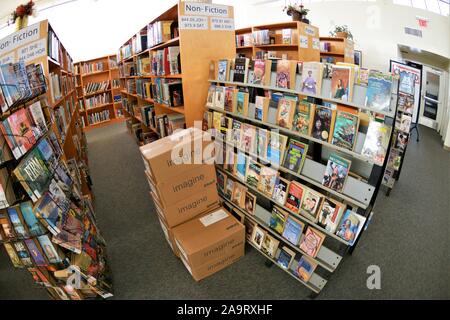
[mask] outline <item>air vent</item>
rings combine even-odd
[[[422,31],[417,29],[406,27],[405,28],[405,33],[411,35],[418,37],[422,37]]]

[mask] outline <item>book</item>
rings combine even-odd
[[[380,111],[391,112],[390,104],[391,100],[392,82],[392,78],[393,79],[391,74],[385,74],[374,70],[370,70],[369,75],[367,92],[366,93],[365,106],[374,110],[375,111]]]
[[[358,115],[339,110],[338,109],[336,116],[332,138],[331,142],[332,144],[349,150],[353,150],[355,146],[358,133],[359,123],[359,119]]]
[[[63,217],[64,213],[62,209],[58,206],[51,196],[50,193],[46,192],[36,205],[35,209],[36,215],[44,224],[50,232],[54,235],[56,235],[61,232],[61,221]]]
[[[395,179],[395,169],[389,168],[387,167],[385,170],[383,177],[383,184],[389,188],[393,188],[394,185],[396,180]]]
[[[234,149],[232,148],[225,148],[226,152],[225,160],[224,165],[224,170],[228,171],[229,173],[233,173],[235,169],[236,157],[238,156],[234,153]]]
[[[280,250],[277,260],[277,263],[284,269],[289,270],[295,257],[295,252],[285,246],[283,246]]]
[[[305,190],[305,187],[296,181],[292,181],[289,186],[289,187],[286,200],[285,207],[292,211],[292,212],[297,213],[299,212]]]
[[[306,254],[314,258],[316,257],[320,249],[325,238],[325,235],[311,227],[308,227],[301,241],[300,248]]]
[[[406,71],[400,71],[399,76],[399,90],[398,88],[399,93],[402,93],[414,96],[415,91],[415,87],[416,75],[413,73]]]
[[[391,132],[391,127],[383,123],[376,121],[370,121],[361,154],[373,160],[377,164],[381,166],[384,162],[389,144]]]
[[[288,214],[288,213],[283,210],[279,209],[278,207],[274,206],[272,210],[270,219],[269,223],[269,227],[276,232],[281,235],[283,232],[286,220],[287,220]]]
[[[236,95],[235,104],[235,110],[236,114],[241,116],[246,117],[248,116],[249,98],[249,94],[246,92],[241,91],[237,91]]]
[[[266,196],[271,197],[273,193],[275,185],[276,180],[278,175],[278,171],[273,169],[269,167],[262,166],[261,168],[260,175],[260,179],[258,187],[258,190],[265,194]]]
[[[399,91],[397,104],[398,106],[398,111],[403,113],[404,114],[413,115],[414,107],[414,96],[412,95],[405,94]]]
[[[313,125],[311,137],[327,142],[331,141],[331,137],[334,127],[335,111],[327,107],[321,106],[316,106],[314,112]]]
[[[238,151],[236,159],[235,167],[234,172],[235,177],[242,181],[245,181],[247,168],[248,163],[248,159],[244,152]]]
[[[269,140],[270,133],[269,131],[265,129],[257,128],[256,135],[256,153],[260,160],[265,160],[267,156],[268,139]]]
[[[300,173],[302,169],[307,153],[308,149],[308,145],[299,141],[292,139],[290,139],[286,149],[283,164],[282,166],[287,169],[296,173]]]
[[[23,267],[22,263],[19,257],[12,244],[10,243],[3,243],[3,244],[10,259],[14,267],[19,268]]]
[[[234,188],[234,184],[235,182],[231,179],[227,179],[226,182],[226,186],[224,196],[227,199],[231,201],[232,199]]]
[[[255,148],[256,132],[256,127],[253,126],[245,123],[243,123],[242,126],[242,131],[241,135],[240,148],[244,151],[248,153],[254,153]]]
[[[296,101],[292,99],[284,98],[283,98],[279,100],[277,117],[276,124],[281,127],[284,128],[290,129],[292,128],[293,118],[296,106]]]
[[[275,86],[279,88],[290,89],[295,89],[295,80],[297,65],[296,61],[284,60],[278,60],[276,68],[276,82]]]
[[[233,81],[236,82],[247,83],[247,81],[249,65],[250,60],[248,58],[242,57],[238,57],[240,58],[235,58],[234,63],[234,68]]]
[[[206,104],[207,107],[214,107],[215,97],[216,90],[216,86],[212,84],[209,88],[208,91],[207,99]]]
[[[317,263],[313,260],[304,255],[300,258],[296,271],[297,275],[301,280],[307,282],[309,281],[317,266]]]
[[[298,245],[304,228],[305,224],[294,218],[290,216],[289,215],[286,221],[282,235],[282,236],[286,239],[292,244],[296,246]]]
[[[366,86],[368,85],[369,71],[368,69],[363,68],[359,68],[358,70],[356,82],[359,85]]]
[[[318,62],[304,62],[302,69],[301,86],[300,91],[306,94],[319,95],[321,94],[321,90],[323,73],[323,64]]]
[[[271,132],[270,134],[268,146],[267,151],[267,155],[266,159],[274,166],[280,166],[283,160],[283,158],[285,151],[287,141],[287,137],[283,135],[281,135],[275,132]]]
[[[397,115],[397,119],[399,119],[399,123],[396,123],[396,129],[397,129],[404,132],[409,133],[412,120],[412,118],[411,116],[406,114],[402,114],[400,118]]]
[[[281,177],[277,176],[275,183],[274,189],[272,195],[272,200],[276,202],[279,206],[284,206],[286,201],[288,189],[289,187],[289,181]]]
[[[311,135],[312,127],[312,121],[314,114],[314,104],[304,101],[299,101],[296,107],[293,118],[292,130],[304,135]]]
[[[323,197],[320,193],[314,191],[314,190],[307,188],[304,193],[302,201],[300,208],[302,210],[301,213],[313,221],[316,221],[319,211]]]
[[[353,70],[351,67],[343,66],[333,66],[332,70],[331,93],[330,97],[336,99],[340,99],[344,101],[352,101],[354,78]]]
[[[322,183],[324,186],[339,192],[342,192],[350,169],[351,161],[343,158],[335,154],[330,154]]]
[[[344,204],[329,198],[324,198],[324,199],[320,208],[318,218],[318,224],[329,232],[333,233],[335,232],[342,215],[344,211],[346,206]]]
[[[262,251],[269,256],[269,257],[274,258],[280,242],[278,240],[271,236],[267,233],[263,241],[261,248]]]
[[[394,147],[404,152],[407,146],[409,139],[409,133],[401,132],[401,131],[397,133],[395,142]]]
[[[230,138],[230,142],[232,142],[235,147],[240,148],[241,137],[242,129],[242,124],[239,120],[233,119],[232,122],[232,132],[231,130],[232,135]]]
[[[259,183],[260,179],[261,167],[258,163],[252,160],[250,160],[248,166],[246,176],[246,183],[250,186],[254,188],[258,188]]]
[[[15,158],[17,159],[26,154],[28,150],[30,150],[36,142],[36,138],[35,131],[32,125],[30,118],[28,114],[27,109],[22,108],[12,114],[5,120],[1,123],[0,127],[3,134]]]
[[[231,201],[235,204],[241,208],[244,208],[245,206],[245,198],[247,190],[247,188],[243,185],[239,183],[235,182]]]
[[[40,137],[43,133],[47,131],[47,122],[45,118],[44,114],[42,110],[41,101],[37,101],[29,106],[28,109],[30,115],[35,125],[35,129],[38,130],[38,134],[35,136]]]
[[[354,244],[357,238],[365,223],[366,218],[349,209],[347,209],[341,219],[336,235],[344,240],[349,242],[351,246]]]
[[[225,101],[225,87],[217,86],[216,87],[216,91],[214,97],[214,107],[220,109],[224,109]]]
[[[21,262],[21,264],[25,266],[26,267],[32,267],[33,265],[30,255],[25,245],[22,241],[13,242],[14,248]]]
[[[0,238],[5,241],[5,240],[17,238],[13,230],[13,228],[8,216],[6,214],[4,215],[0,213],[0,228],[1,226],[0,234]]]
[[[253,65],[253,77],[251,83],[258,85],[268,86],[270,85],[271,75],[271,68],[272,62],[271,60],[267,60],[255,59]]]
[[[28,238],[29,236],[28,232],[26,230],[22,221],[19,216],[18,207],[10,207],[6,209],[9,217],[9,221],[10,221],[15,233],[17,237],[22,238]]]
[[[256,203],[257,197],[248,191],[247,191],[245,195],[245,203],[244,208],[246,211],[248,213],[253,215],[255,211],[256,207]]]
[[[402,154],[399,150],[392,148],[390,151],[390,153],[388,159],[387,167],[391,168],[397,171],[399,170],[401,164],[402,158]]]
[[[264,239],[266,234],[265,230],[256,225],[253,229],[253,233],[251,239],[252,243],[259,249],[261,249],[263,242]]]
[[[281,30],[282,40],[282,44],[293,44],[293,29],[283,29]]]
[[[219,60],[217,64],[218,68],[216,78],[219,81],[228,81],[229,79],[230,64],[229,60],[225,59],[221,59],[223,60]]]
[[[263,122],[267,122],[269,110],[270,99],[266,97],[258,96],[256,96],[255,101],[255,119]]]
[[[225,192],[225,188],[227,177],[224,173],[218,170],[216,170],[217,187],[219,192],[219,193],[224,194]]]
[[[43,253],[36,242],[32,239],[25,239],[24,242],[36,266],[44,267],[49,265],[45,258]]]
[[[228,112],[235,112],[235,88],[233,87],[225,87],[225,95],[224,106],[224,110]]]

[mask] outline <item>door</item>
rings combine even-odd
[[[424,65],[423,70],[422,85],[421,108],[421,112],[419,120],[419,123],[426,126],[437,130],[439,125],[442,120],[443,115],[446,111],[443,104],[443,97],[445,89],[444,73],[436,69]]]

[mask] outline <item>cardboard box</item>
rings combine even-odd
[[[173,228],[173,233],[177,247],[180,253],[180,257],[182,257],[192,270],[199,270],[216,272],[212,270],[220,270],[219,267],[211,267],[213,263],[229,256],[233,253],[236,259],[244,254],[245,236],[245,227],[225,209],[221,207],[212,212],[191,220]],[[205,265],[210,265],[210,267],[205,267]]]
[[[178,175],[178,176],[160,183],[155,183],[148,171],[145,172],[152,192],[158,196],[159,201],[163,206],[167,206],[171,204],[176,203],[191,196],[191,195],[200,193],[207,188],[211,187],[211,186],[217,189],[216,184],[216,173],[213,165],[204,165],[196,169],[187,171]]]
[[[143,146],[139,148],[146,167],[153,179],[157,183],[161,183],[186,171],[197,169],[203,166],[204,156],[209,160],[214,153],[212,150],[214,144],[211,140],[211,135],[196,128],[190,128],[176,133],[172,135]]]
[[[158,215],[158,218],[162,229],[166,239],[173,252],[176,257],[179,257],[179,253],[173,236],[173,232],[172,229],[167,226],[162,218]]]
[[[215,184],[205,189],[198,193],[192,195],[176,203],[168,205],[164,205],[159,202],[159,197],[152,192],[149,192],[153,199],[158,214],[169,228],[172,228],[189,220],[219,207],[220,201]]]

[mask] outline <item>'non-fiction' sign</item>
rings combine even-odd
[[[202,3],[192,3],[186,2],[185,5],[185,9],[184,14],[187,15],[200,15],[207,16],[228,17],[229,15],[229,7],[227,6],[217,5]]]
[[[11,51],[17,48],[39,39],[40,33],[40,23],[37,23],[14,33],[6,37],[0,41],[0,55]]]

